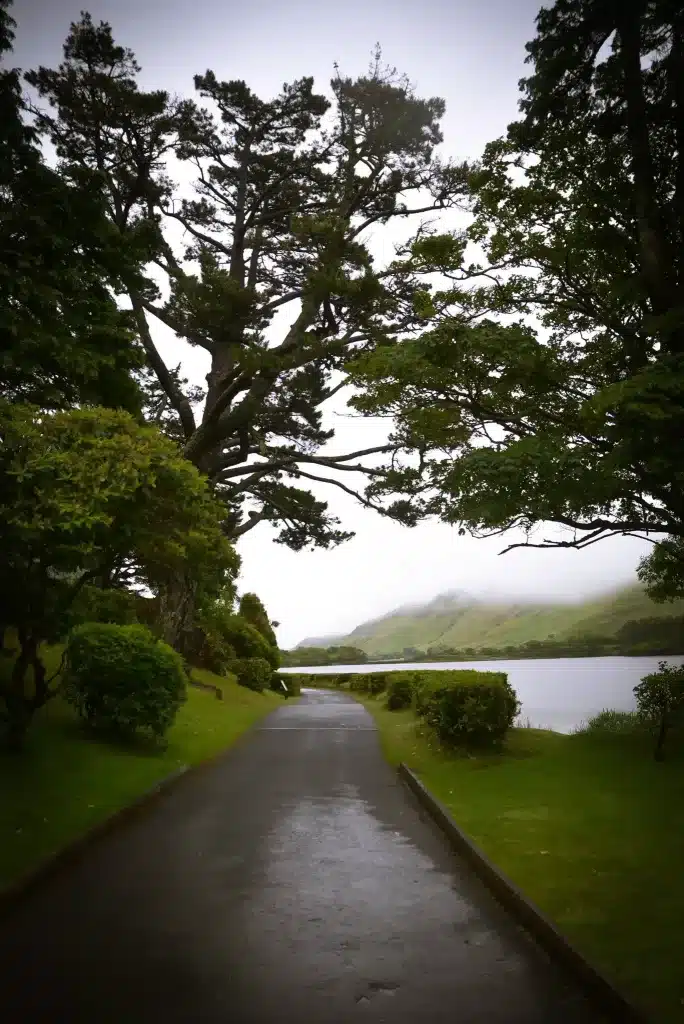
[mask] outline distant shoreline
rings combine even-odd
[[[357,663],[291,665],[283,666],[281,670],[318,669],[329,669],[333,671],[341,669],[354,669],[362,671],[385,665],[419,665],[456,664],[478,662],[549,660],[562,660],[571,659],[617,657],[634,658],[645,657],[684,658],[684,651],[680,653],[663,652],[661,649],[633,652],[618,651],[594,653],[568,653],[560,654],[548,652],[536,654],[507,655],[503,654],[462,658],[386,659]]]

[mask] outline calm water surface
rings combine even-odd
[[[594,714],[604,709],[633,710],[635,706],[633,689],[643,676],[658,669],[658,663],[662,660],[677,664],[684,662],[684,655],[661,657],[607,657],[468,662],[449,662],[390,665],[309,667],[282,671],[313,673],[335,672],[340,673],[377,670],[446,669],[465,668],[495,671],[505,671],[522,704],[520,719],[531,723],[534,727],[547,728],[566,733],[571,732]]]

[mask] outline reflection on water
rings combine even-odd
[[[352,672],[356,671],[466,668],[487,671],[505,671],[522,704],[520,719],[535,726],[567,733],[578,727],[589,717],[604,709],[631,710],[635,707],[633,689],[643,676],[657,670],[659,661],[665,660],[679,664],[684,660],[683,656],[655,657],[609,657],[467,662],[448,662],[399,665],[342,666],[331,668],[303,668],[282,671],[321,672]]]

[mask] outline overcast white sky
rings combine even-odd
[[[212,68],[219,79],[243,79],[265,99],[278,92],[285,81],[313,74],[318,91],[327,91],[335,60],[345,75],[365,73],[372,48],[379,40],[385,60],[409,76],[421,95],[439,95],[447,101],[444,154],[460,158],[477,158],[486,142],[502,134],[517,114],[517,82],[526,73],[524,43],[533,37],[538,0],[430,0],[348,0],[344,4],[327,0],[249,0],[243,4],[220,0],[16,0],[12,12],[18,24],[13,64],[26,70],[41,64],[54,67],[61,61],[63,39],[82,8],[112,24],[116,41],[133,49],[142,67],[141,87],[194,96],[192,76]],[[633,538],[612,539],[583,551],[518,550],[499,558],[503,540],[459,538],[453,528],[432,522],[410,530],[383,520],[331,487],[326,494],[346,529],[357,531],[354,539],[335,550],[295,553],[273,542],[269,526],[261,525],[238,543],[244,566],[240,589],[256,591],[279,626],[280,645],[288,648],[308,636],[348,631],[361,622],[406,603],[427,600],[446,590],[458,589],[477,594],[536,595],[570,599],[633,580],[636,562],[651,545]],[[383,442],[383,424],[347,419],[342,410],[333,415],[337,435],[329,450],[342,452]],[[201,385],[207,370],[204,355],[173,344],[167,332],[155,329],[156,340],[174,365],[183,357],[185,373]]]

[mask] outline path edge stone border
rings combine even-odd
[[[277,709],[273,709],[246,729],[227,747],[193,765],[183,765],[158,781],[132,801],[98,822],[80,836],[60,848],[0,891],[0,917],[9,914],[13,908],[59,873],[80,861],[99,842],[126,825],[139,815],[147,810],[158,800],[169,793],[184,779],[193,778],[233,752]]]
[[[458,826],[445,806],[434,796],[405,763],[400,762],[397,773],[443,833],[454,850],[467,861],[505,909],[531,934],[549,955],[571,973],[584,991],[611,1021],[621,1024],[650,1024],[643,1011],[637,1008],[572,945],[549,918],[526,897],[523,893]]]

